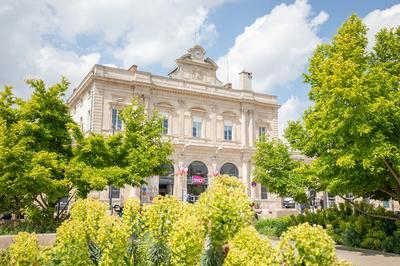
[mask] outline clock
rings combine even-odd
[[[202,51],[198,50],[194,50],[193,54],[193,58],[198,60],[202,59],[203,55]]]

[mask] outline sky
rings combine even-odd
[[[300,118],[303,112],[311,103],[307,97],[309,86],[303,83],[302,74],[307,71],[308,60],[319,43],[329,43],[341,25],[352,13],[356,13],[368,27],[369,48],[373,46],[375,33],[384,27],[395,27],[400,25],[400,1],[386,0],[294,0],[287,1],[266,0],[78,0],[0,0],[0,85],[14,85],[17,96],[28,97],[32,91],[23,81],[28,78],[40,78],[51,84],[59,81],[62,74],[71,82],[69,94],[96,63],[125,68],[135,64],[142,70],[165,76],[175,65],[174,60],[182,55],[197,42],[205,48],[208,56],[219,64],[218,77],[223,83],[227,82],[228,76],[234,87],[238,87],[238,73],[245,70],[253,73],[253,87],[255,91],[275,95],[282,106],[279,111],[279,131],[281,135],[288,121]]]

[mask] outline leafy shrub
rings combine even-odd
[[[167,242],[170,234],[173,229],[173,225],[178,219],[181,215],[187,204],[179,200],[173,196],[168,195],[166,196],[158,196],[154,199],[152,204],[148,204],[144,206],[142,217],[145,231],[153,238],[165,243]]]
[[[38,266],[42,264],[42,259],[41,250],[38,244],[38,240],[36,234],[30,234],[25,232],[21,232],[14,238],[14,242],[10,245],[9,250],[9,257],[10,265],[22,266],[26,265],[33,266]]]
[[[318,226],[314,227],[310,226],[308,222],[294,227],[289,228],[287,232],[284,233],[280,242],[278,245],[279,254],[281,262],[285,265],[324,265],[328,266],[335,265],[337,262],[336,258],[335,243],[327,234],[322,227]]]
[[[55,244],[52,251],[52,260],[55,266],[56,265],[66,266],[71,265],[81,266],[88,265],[94,265],[94,264],[90,256],[90,252],[88,243],[89,241],[86,229],[87,228],[83,222],[78,220],[71,220],[63,223],[57,230],[57,236]]]
[[[398,244],[400,240],[400,221],[395,222],[394,220],[372,217],[362,213],[366,211],[371,214],[391,217],[395,217],[394,213],[383,208],[373,208],[373,206],[364,202],[356,203],[356,209],[350,203],[341,203],[337,206],[319,211],[316,213],[311,213],[307,210],[304,215],[291,216],[290,218],[282,218],[267,220],[261,220],[256,223],[256,229],[261,233],[266,235],[279,236],[291,226],[306,223],[312,225],[316,224],[322,226],[335,242],[341,244],[353,247],[360,247],[393,252],[400,253],[400,244]]]
[[[72,208],[70,214],[71,212],[70,220],[80,221],[86,228],[86,233],[90,239],[95,239],[95,237],[99,228],[99,224],[100,220],[104,217],[108,208],[106,204],[94,199],[89,198],[87,199],[80,199],[76,201]]]
[[[200,220],[196,215],[197,209],[197,205],[190,205],[187,209],[185,213],[181,216],[173,226],[168,242],[171,252],[171,265],[199,265],[201,257],[202,250],[204,245],[205,237],[205,229]]]
[[[203,223],[206,227],[206,231],[209,242],[206,246],[205,253],[203,257],[203,265],[222,265],[224,257],[222,249],[225,244],[243,227],[251,224],[254,215],[247,195],[243,184],[235,177],[223,175],[216,177],[210,187],[200,197],[198,202],[199,208],[199,214]]]
[[[6,221],[0,224],[0,235],[12,235],[20,233],[18,232],[39,233],[55,233],[57,228],[62,223],[59,221],[51,220],[45,223],[38,224],[27,221]]]
[[[207,227],[207,232],[210,238],[211,243],[214,244],[220,245],[224,244],[231,238],[244,226],[251,224],[253,216],[253,212],[250,206],[250,202],[246,193],[244,193],[245,189],[244,185],[235,177],[225,176],[217,176],[214,180],[208,190],[201,195],[199,201],[200,213],[204,223]]]
[[[283,232],[287,231],[288,228],[293,225],[292,220],[290,217],[279,217],[281,218],[271,219],[265,219],[259,220],[256,222],[255,227],[259,233],[263,234],[263,235],[279,237],[281,236]]]
[[[241,229],[229,243],[229,251],[224,263],[224,265],[231,266],[242,266],[265,265],[278,265],[276,258],[275,250],[271,246],[267,239],[261,239],[255,228],[248,226]]]
[[[130,233],[129,226],[122,221],[119,217],[113,216],[104,216],[99,223],[99,229],[96,237],[95,242],[101,250],[101,258],[98,265],[111,265],[128,265],[127,256],[127,249],[129,241]]]

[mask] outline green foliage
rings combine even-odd
[[[246,194],[244,185],[235,177],[225,176],[218,176],[213,181],[210,187],[200,197],[198,202],[200,210],[199,211],[205,225],[212,244],[219,245],[223,245],[239,231],[244,226],[251,224],[254,215],[250,206],[250,202]]]
[[[266,219],[258,220],[255,225],[255,227],[259,233],[268,236],[279,237],[283,234],[282,233],[286,232],[288,228],[294,225],[292,220],[291,217],[280,217],[282,218],[270,219]]]
[[[12,221],[3,221],[0,225],[0,235],[12,235],[20,233],[18,232],[39,233],[55,233],[57,228],[61,223],[59,221],[55,221],[44,223],[32,223],[28,221],[20,221],[16,222]]]
[[[196,214],[198,210],[196,206],[192,205],[184,212],[174,224],[168,241],[168,245],[171,251],[171,265],[183,265],[181,266],[189,265],[200,265],[201,254],[203,249],[205,238],[205,229],[199,218]]]
[[[261,220],[256,223],[257,230],[262,234],[274,236],[278,237],[289,228],[293,226],[305,223],[312,225],[318,225],[322,226],[335,242],[341,244],[352,247],[357,247],[380,250],[391,252],[400,253],[400,222],[381,218],[377,218],[365,215],[358,210],[360,209],[374,215],[380,215],[384,217],[394,217],[394,213],[380,208],[373,208],[368,204],[361,202],[354,207],[348,203],[342,203],[335,207],[322,210],[315,213],[307,212],[303,215],[284,217],[276,219],[271,219]]]
[[[145,230],[149,235],[151,237],[163,243],[167,243],[168,240],[173,229],[174,224],[182,214],[187,204],[179,200],[173,196],[168,195],[166,196],[158,196],[154,199],[152,204],[148,204],[144,206],[142,217]]]
[[[292,196],[297,202],[307,202],[306,190],[314,184],[313,177],[309,172],[308,167],[305,163],[293,160],[288,146],[281,139],[274,139],[270,141],[266,140],[259,141],[257,144],[257,150],[254,156],[255,166],[255,180],[267,187],[271,191],[282,197]]]
[[[21,232],[14,238],[14,242],[10,245],[9,250],[9,257],[10,265],[22,266],[26,265],[27,266],[39,266],[43,262],[42,257],[41,250],[38,244],[38,240],[36,234],[30,234],[25,232]]]
[[[283,244],[285,257],[279,256],[280,251],[272,249],[267,239],[261,238],[251,225],[252,213],[243,185],[236,178],[222,176],[215,179],[208,191],[201,195],[200,202],[193,204],[183,203],[172,197],[157,197],[152,204],[148,204],[141,210],[138,200],[134,199],[125,201],[125,210],[122,217],[107,214],[106,205],[96,200],[91,199],[79,200],[73,205],[70,218],[57,229],[57,238],[54,246],[50,249],[42,249],[38,246],[36,236],[25,233],[18,236],[15,243],[6,252],[0,253],[0,257],[6,265],[133,265],[141,266],[174,265],[247,265],[278,265],[299,259],[291,255],[290,248]],[[319,252],[311,253],[313,260],[321,261],[329,255]],[[311,239],[323,238],[320,231],[310,231],[307,236]],[[304,257],[305,242],[301,240],[297,246],[300,255]],[[291,238],[295,241],[303,235],[293,234]],[[311,261],[309,257],[306,261]]]
[[[400,76],[400,26],[396,29],[384,29],[377,34],[375,45],[370,53],[367,49],[367,28],[356,15],[352,15],[342,26],[329,44],[322,44],[315,51],[310,61],[308,72],[305,76],[305,82],[312,86],[308,97],[315,103],[303,114],[303,121],[289,123],[285,136],[293,148],[314,159],[312,167],[322,187],[336,195],[350,193],[357,197],[368,197],[376,199],[386,199],[391,198],[400,201],[400,135],[398,134],[400,126],[400,92],[399,88]]]
[[[52,258],[53,264],[62,266],[73,265],[81,266],[88,265],[95,265],[90,256],[88,233],[86,232],[87,227],[82,220],[71,220],[63,223],[57,230],[57,235],[56,242],[52,250]]]
[[[85,138],[80,138],[74,150],[75,157],[73,161],[73,166],[75,171],[71,171],[71,175],[79,179],[79,189],[80,195],[85,196],[93,187],[98,188],[103,188],[107,184],[117,187],[121,187],[126,184],[136,186],[143,183],[144,178],[155,175],[161,174],[163,170],[162,166],[171,162],[168,158],[172,151],[172,147],[171,143],[162,139],[162,135],[160,118],[156,112],[150,115],[147,114],[145,107],[138,98],[134,97],[131,105],[127,106],[122,112],[122,118],[124,125],[124,131],[115,133],[111,136],[105,136],[101,134],[92,134]]]
[[[128,224],[124,223],[119,217],[113,216],[105,216],[99,222],[100,226],[96,236],[95,241],[101,251],[101,258],[98,265],[110,266],[115,265],[128,265],[127,256],[127,248],[129,241],[130,233]]]
[[[307,223],[305,223],[291,228],[285,233],[284,233],[278,246],[279,254],[281,261],[286,265],[324,265],[328,266],[336,264],[336,260],[335,243],[320,226],[312,227]]]
[[[277,255],[275,251],[267,239],[262,239],[254,228],[250,226],[241,229],[229,243],[229,251],[228,255],[225,260],[224,265],[231,266],[242,266],[265,265],[279,265],[276,259]]]

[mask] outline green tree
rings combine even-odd
[[[124,131],[115,134],[111,136],[106,136],[98,134],[92,134],[85,138],[79,137],[74,153],[73,168],[70,175],[79,180],[79,192],[81,196],[85,196],[94,187],[101,189],[108,185],[112,185],[116,187],[121,187],[126,184],[137,186],[143,183],[145,178],[155,175],[161,174],[166,170],[161,166],[170,163],[169,157],[172,152],[172,146],[170,142],[163,139],[161,123],[161,119],[156,110],[151,114],[147,113],[144,106],[137,97],[133,97],[131,105],[126,107],[122,112],[122,119],[124,126]],[[82,179],[81,176],[87,176]]]
[[[24,100],[17,98],[13,95],[11,87],[6,87],[0,96],[0,200],[2,210],[18,212],[24,211],[29,217],[41,220],[48,220],[54,212],[54,207],[59,200],[68,196],[73,184],[65,176],[66,165],[72,157],[72,136],[69,131],[74,124],[69,114],[68,109],[62,98],[70,83],[63,78],[61,82],[46,89],[44,82],[40,80],[28,80],[27,84],[34,90],[31,98]]]
[[[314,157],[313,168],[321,183],[328,191],[338,194],[352,193],[357,197],[370,197],[376,199],[392,198],[400,201],[400,101],[400,28],[380,31],[376,36],[376,41],[372,51],[367,51],[367,29],[361,20],[356,15],[352,15],[340,28],[330,44],[322,44],[315,51],[310,61],[308,72],[305,76],[305,82],[312,86],[308,96],[314,103],[304,114],[302,121],[291,122],[285,132],[285,136],[293,148],[301,151],[309,157]]]
[[[256,181],[267,187],[271,191],[282,197],[292,196],[297,202],[307,202],[307,197],[306,193],[308,188],[312,187],[316,188],[317,185],[306,163],[292,159],[288,146],[281,139],[274,139],[270,141],[266,140],[259,141],[257,144],[257,149],[254,155],[255,167],[254,176]]]

